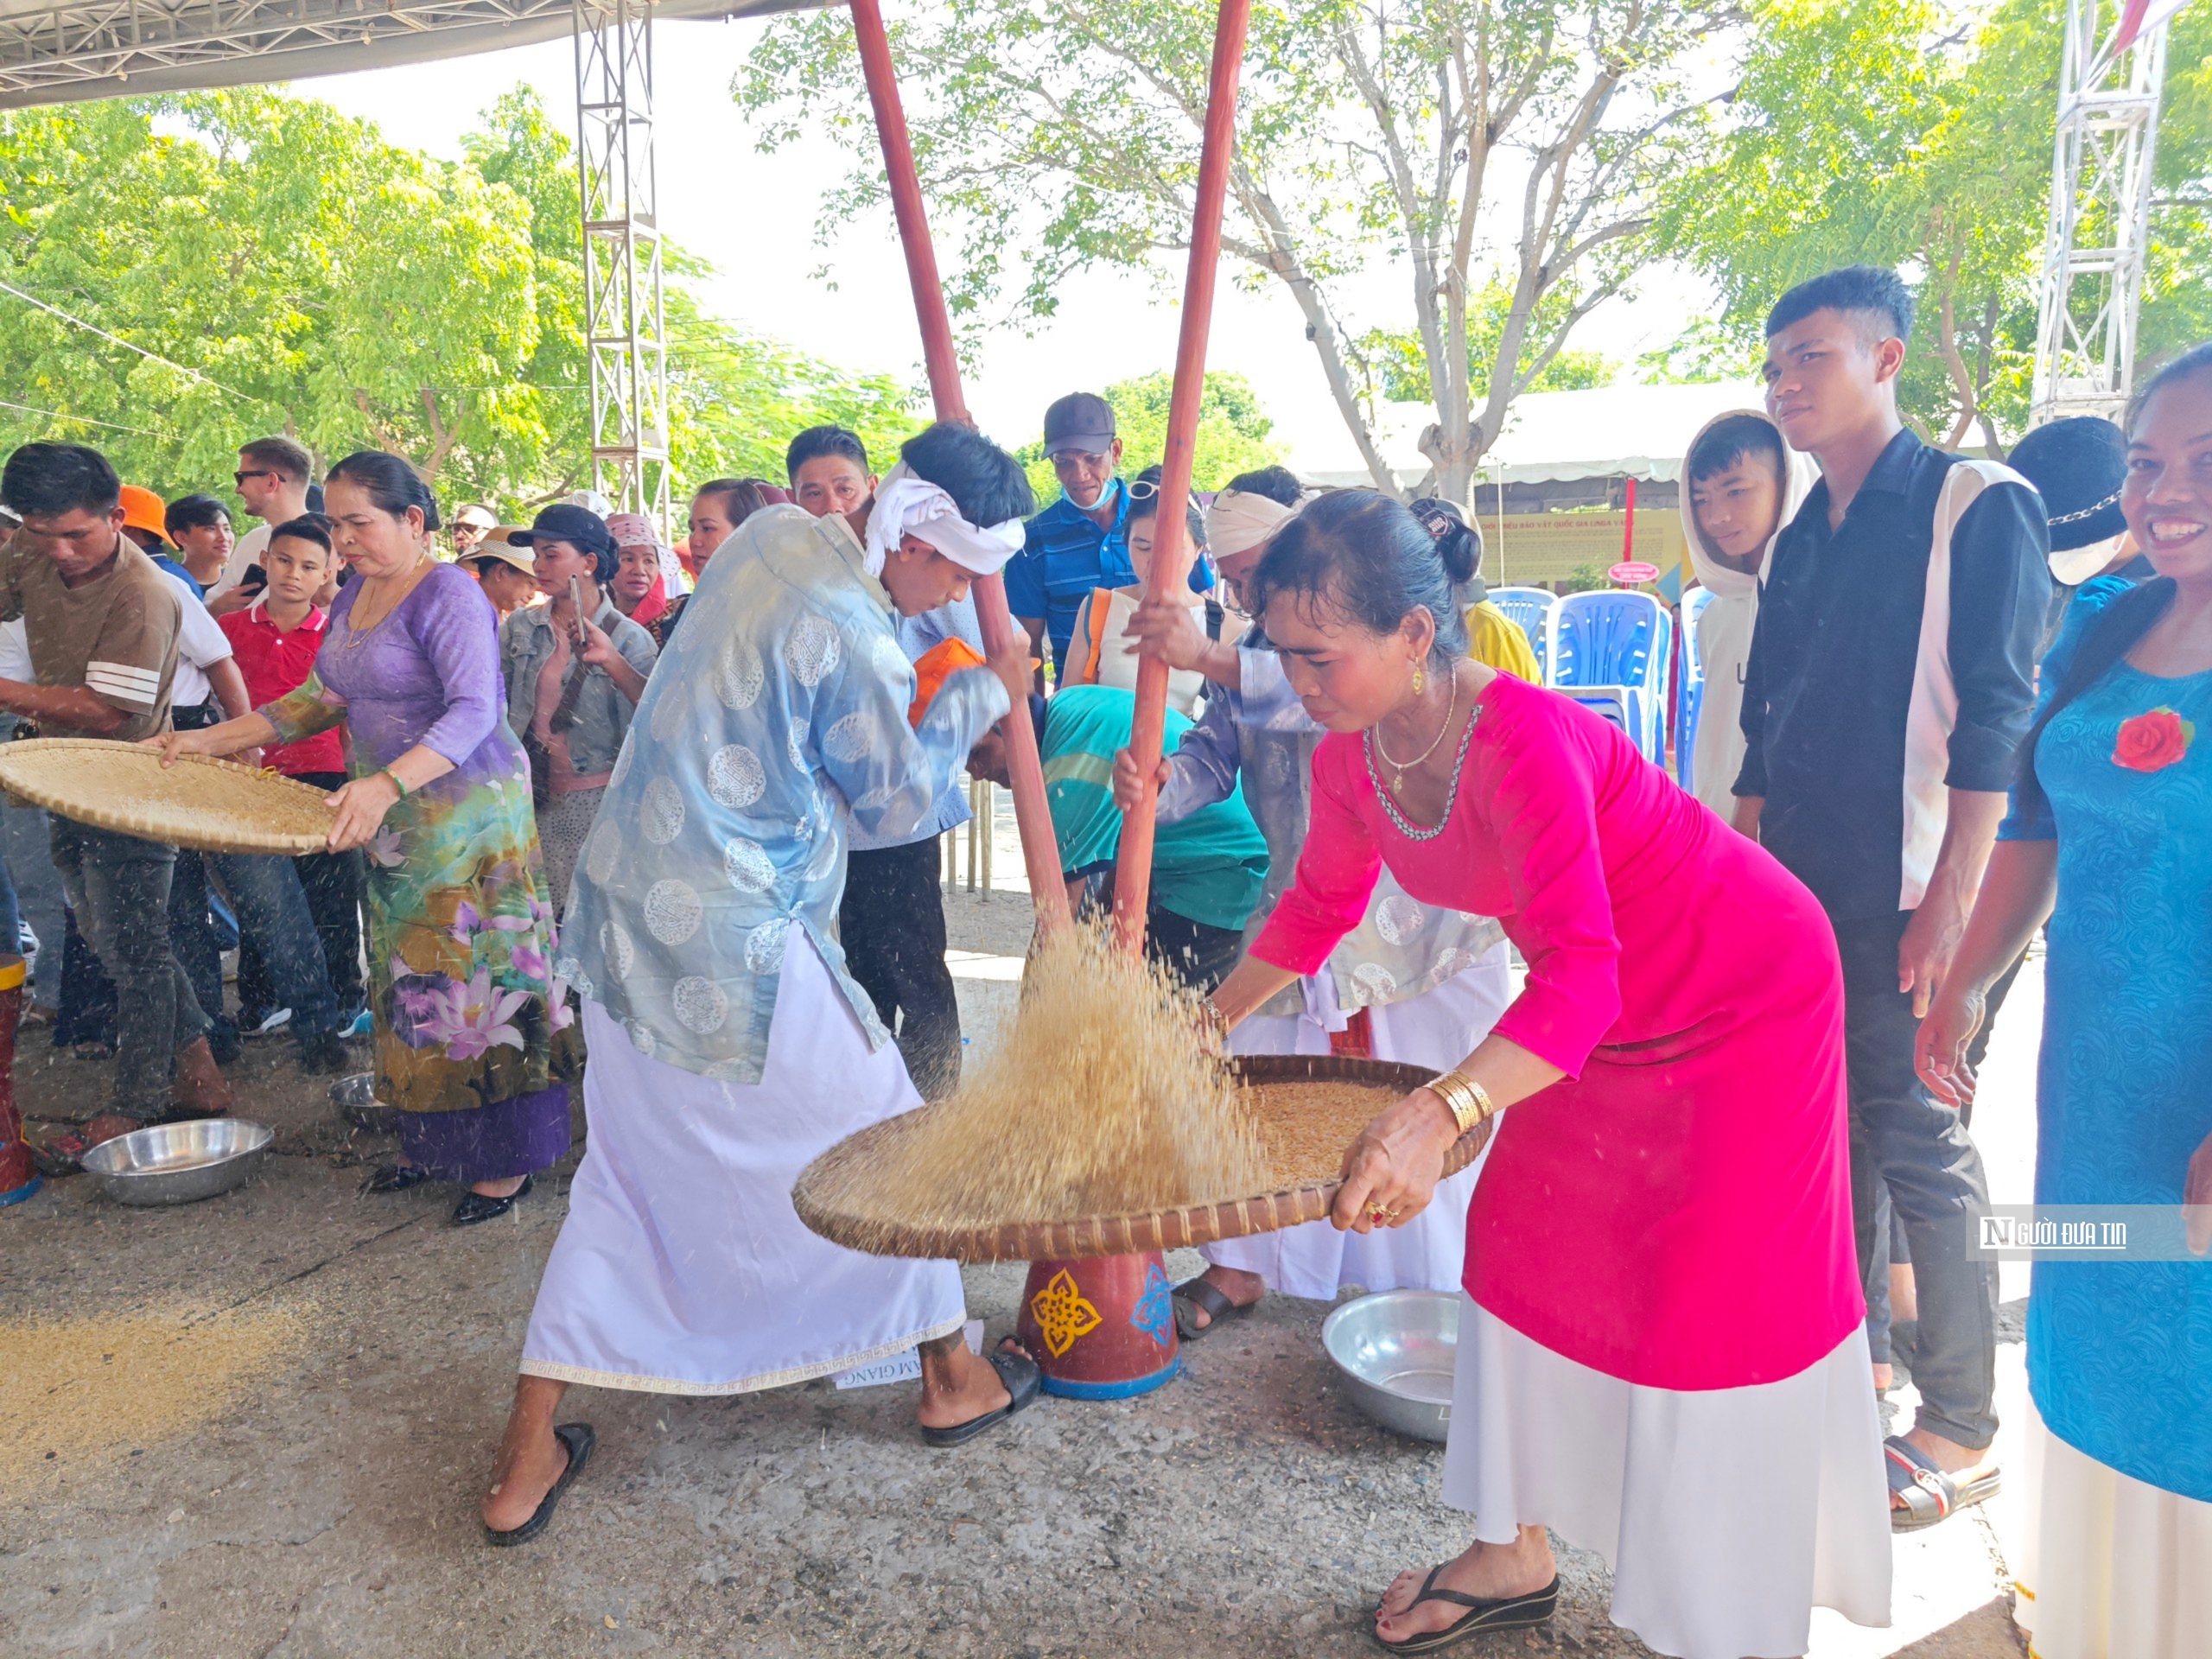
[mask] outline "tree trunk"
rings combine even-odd
[[[1306,320],[1306,336],[1313,344],[1337,407],[1378,490],[1403,499],[1363,411],[1338,338],[1319,285],[1299,261],[1287,224],[1273,200],[1240,165],[1235,182],[1244,208],[1268,238],[1264,249],[1241,248],[1236,251],[1274,273],[1288,286]]]

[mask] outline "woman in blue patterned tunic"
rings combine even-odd
[[[2012,804],[1965,939],[1921,1033],[1921,1074],[1941,1099],[1970,1100],[1974,1078],[1961,1053],[1981,1020],[1986,988],[2049,917],[2045,1018],[2038,1089],[2037,1205],[2181,1206],[2188,1246],[2201,1259],[2212,1242],[2212,344],[2180,358],[2150,385],[2132,412],[2122,510],[2158,576],[2138,588],[2110,577],[2085,583],[2042,671],[2042,702]],[[2200,1654],[2212,1622],[2212,1259],[2036,1262],[2028,1313],[2030,1526],[2017,1613],[2039,1659],[2178,1659]]]
[[[531,1314],[512,1412],[482,1516],[494,1543],[516,1543],[537,1532],[592,1448],[588,1426],[552,1421],[569,1384],[698,1395],[730,1395],[793,1383],[921,1347],[925,1438],[949,1445],[1009,1415],[1036,1393],[1037,1368],[1015,1353],[978,1361],[963,1344],[963,1289],[955,1264],[860,1255],[815,1236],[798,1220],[790,1195],[799,1170],[836,1141],[920,1103],[870,999],[848,973],[836,928],[850,829],[894,840],[912,831],[1031,675],[1026,640],[989,665],[950,673],[914,724],[916,677],[893,622],[955,601],[1019,548],[1031,495],[1019,466],[975,430],[940,423],[915,438],[860,512],[815,518],[791,505],[757,512],[716,552],[637,709],[570,889],[556,970],[577,992],[592,1058],[584,1083],[588,1145]]]

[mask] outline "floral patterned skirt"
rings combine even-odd
[[[369,872],[365,891],[379,1098],[406,1112],[454,1113],[533,1094],[581,1076],[582,1051],[566,987],[550,974],[556,921],[537,837],[527,769],[519,747],[503,728],[466,765],[395,804],[367,849]]]

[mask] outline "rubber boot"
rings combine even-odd
[[[22,1122],[12,1098],[12,1065],[17,1027],[23,1001],[28,964],[21,956],[0,953],[0,1207],[31,1198],[42,1186],[22,1131]]]

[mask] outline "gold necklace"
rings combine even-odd
[[[1371,736],[1376,753],[1394,772],[1392,788],[1402,794],[1407,771],[1421,764],[1435,752],[1448,732],[1456,711],[1457,677],[1455,669],[1450,676],[1450,691],[1446,718],[1436,734],[1420,754],[1402,762],[1389,755],[1381,741],[1379,721]]]
[[[374,634],[404,601],[419,579],[419,574],[429,559],[428,553],[423,552],[404,575],[404,583],[397,597],[374,622],[365,627],[357,626],[350,612],[347,623],[348,633],[342,648],[349,651],[356,648]]]

